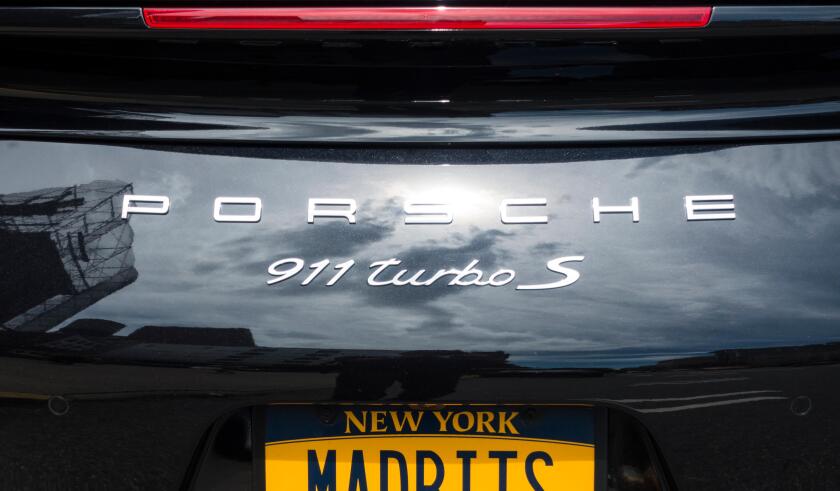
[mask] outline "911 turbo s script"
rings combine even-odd
[[[391,258],[371,262],[368,267],[374,271],[367,277],[367,285],[374,287],[393,286],[427,287],[437,284],[460,287],[481,287],[486,286],[499,287],[511,284],[516,279],[516,273],[513,269],[501,268],[490,274],[478,268],[480,261],[473,258],[464,268],[439,269],[434,272],[423,269],[411,270],[399,267],[403,261],[397,258]],[[567,262],[582,262],[585,256],[565,256],[548,260],[545,267],[551,272],[563,275],[562,279],[553,282],[536,284],[517,284],[515,290],[546,290],[566,287],[578,281],[581,275],[577,270],[564,266]],[[291,257],[277,260],[268,267],[268,273],[273,277],[265,283],[272,285],[292,279],[301,272],[306,264],[303,259]],[[336,271],[323,285],[329,287],[338,283],[355,264],[355,260],[350,260],[333,266]],[[329,258],[308,265],[312,271],[299,285],[308,287],[330,264]]]

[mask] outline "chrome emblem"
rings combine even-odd
[[[585,261],[582,255],[555,257],[545,263],[546,270],[561,277],[554,281],[542,283],[519,282],[513,269],[501,268],[494,271],[481,271],[479,259],[473,259],[461,267],[433,270],[422,269],[411,270],[400,268],[402,261],[395,257],[373,261],[368,264],[369,274],[366,282],[369,287],[428,287],[434,285],[444,285],[450,287],[502,287],[510,285],[518,291],[559,289],[573,284],[580,279],[581,273],[566,264]],[[303,258],[287,257],[272,262],[267,268],[268,276],[267,285],[274,285],[294,279],[305,269],[311,270],[299,284],[305,288],[322,275],[326,282],[318,282],[325,287],[331,287],[339,283],[357,263],[353,259],[333,265],[331,271],[325,272],[333,262],[328,258],[308,265]],[[712,195],[689,195],[684,197],[683,207],[686,221],[732,220],[736,219],[734,194],[716,194]],[[260,197],[218,197],[213,200],[212,217],[218,223],[257,223],[262,219],[263,205]],[[544,197],[502,199],[498,206],[499,219],[502,224],[548,224],[549,216],[544,214],[549,201]],[[329,219],[345,220],[349,225],[356,224],[358,204],[354,198],[308,198],[305,221],[310,224]],[[456,218],[448,203],[406,200],[403,205],[404,225],[451,225]],[[124,195],[120,217],[127,219],[132,215],[167,215],[171,207],[171,197],[155,195]],[[598,196],[591,200],[592,223],[601,223],[605,215],[626,215],[634,224],[641,221],[640,199],[632,196],[626,204],[604,204]],[[226,205],[245,205],[249,211],[244,214],[224,213]]]

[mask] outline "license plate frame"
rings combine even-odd
[[[606,489],[606,410],[588,405],[548,404],[436,404],[354,403],[341,404],[313,403],[279,403],[256,408],[254,416],[254,487],[255,491],[360,490],[400,490],[403,479],[409,491],[435,488],[439,474],[443,474],[440,491],[463,490],[465,475],[469,476],[470,489],[520,491],[544,490],[601,491]],[[382,462],[386,463],[389,486],[380,488]],[[418,473],[423,482],[428,488],[419,488]],[[500,479],[505,479],[506,487],[502,488]]]

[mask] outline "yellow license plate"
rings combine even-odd
[[[264,478],[267,491],[567,491],[593,491],[595,487],[595,418],[593,409],[585,406],[455,405],[275,405],[264,408]]]

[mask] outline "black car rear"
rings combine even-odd
[[[103,1],[0,6],[0,425],[0,466],[7,489],[326,489],[553,490],[835,489],[839,486],[836,376],[840,351],[840,143],[840,6],[738,2],[657,4],[469,1],[402,5],[385,2],[163,2],[127,4]]]

